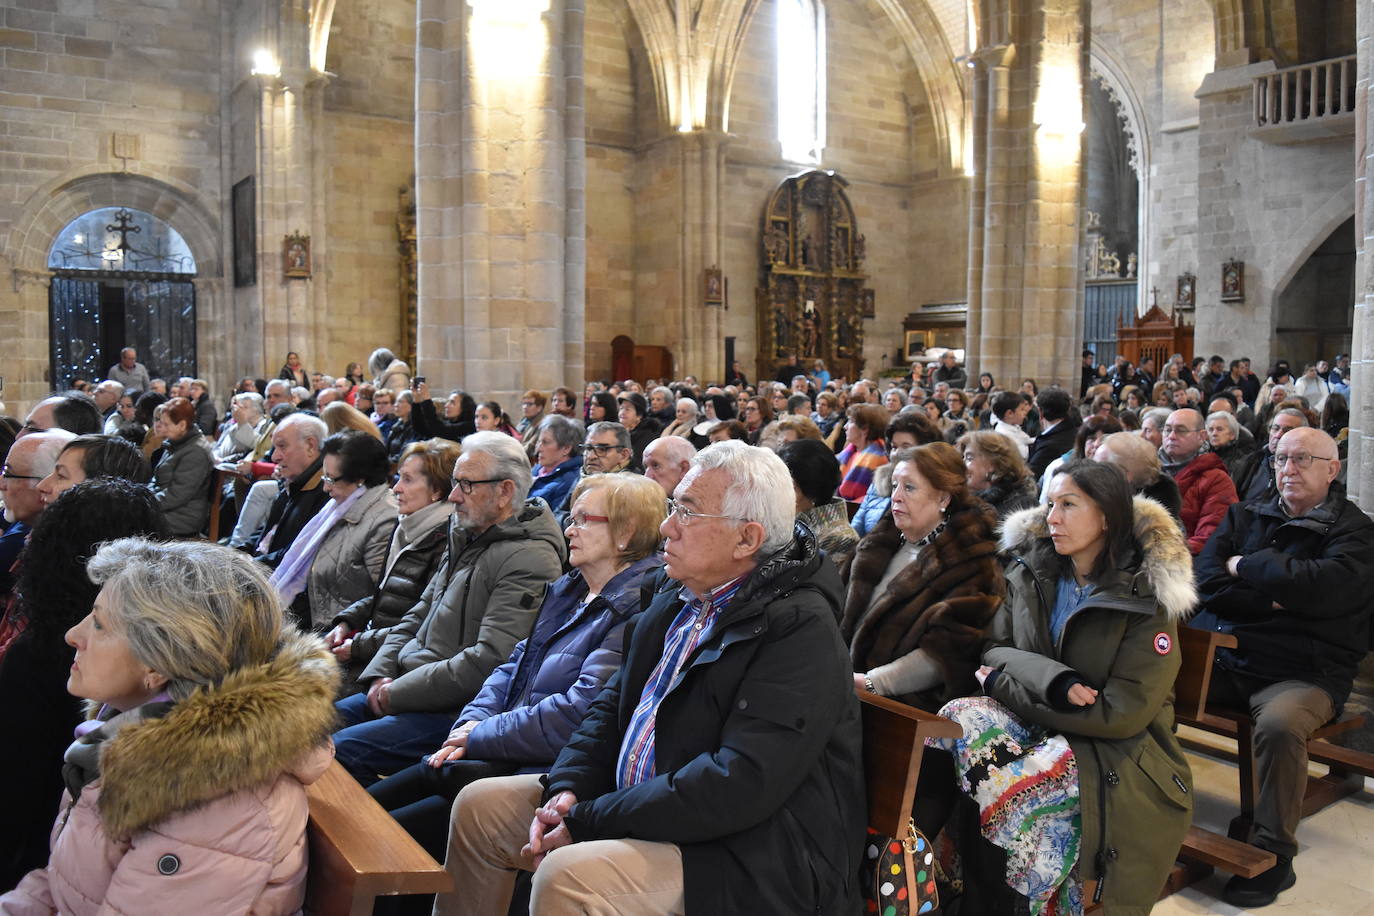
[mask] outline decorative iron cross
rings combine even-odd
[[[1151,287],[1151,305],[1157,307],[1158,305],[1158,297],[1159,291],[1158,287]]]
[[[132,217],[131,213],[125,209],[120,209],[116,214],[114,224],[109,224],[105,227],[107,232],[118,232],[121,240],[115,250],[126,252],[132,250],[127,241],[127,234],[132,233],[141,233],[141,227],[131,225]]]

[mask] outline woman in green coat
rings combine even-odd
[[[1158,896],[1192,819],[1191,773],[1173,733],[1172,689],[1180,664],[1176,628],[1196,604],[1190,555],[1178,525],[1158,503],[1133,496],[1123,474],[1113,466],[1079,461],[1063,465],[1051,482],[1048,505],[1015,513],[1005,522],[1001,544],[1009,556],[1008,596],[993,623],[978,676],[987,697],[955,700],[942,711],[965,724],[965,738],[942,744],[954,754],[954,766],[982,812],[984,837],[1007,852],[1007,882],[1029,898],[1034,913],[1055,897],[1069,910],[1100,899],[1108,916],[1147,915]],[[1094,896],[1081,900],[1082,882],[1097,880]]]

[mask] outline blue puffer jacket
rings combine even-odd
[[[576,484],[581,478],[581,470],[584,459],[580,456],[573,456],[556,466],[550,474],[535,478],[528,496],[542,498],[559,519],[561,524],[565,522],[560,513],[566,509],[569,495]]]
[[[861,537],[871,532],[891,507],[891,496],[881,496],[876,487],[876,480],[869,488],[851,520],[851,525]]]
[[[517,645],[509,659],[489,676],[474,699],[462,711],[456,723],[478,720],[469,737],[465,756],[472,759],[512,761],[530,765],[526,772],[541,772],[547,769],[581,723],[591,703],[621,664],[625,624],[642,610],[640,588],[644,578],[662,566],[662,559],[656,554],[639,560],[612,578],[600,595],[578,613],[577,608],[589,589],[577,568],[550,584],[530,637]]]

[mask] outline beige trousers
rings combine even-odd
[[[534,875],[530,906],[531,916],[582,916],[586,914],[643,914],[649,916],[684,914],[684,896],[681,852],[675,844],[625,839],[573,843],[548,854]],[[506,916],[518,870],[529,870],[531,862],[520,855],[543,790],[537,774],[480,779],[461,790],[453,805],[445,865],[455,881],[455,893],[436,897],[435,916]]]

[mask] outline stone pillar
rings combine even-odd
[[[1374,266],[1374,96],[1370,93],[1374,82],[1374,9],[1366,2],[1357,5],[1357,74],[1355,157],[1355,221],[1356,259],[1352,359],[1353,378],[1347,480],[1348,494],[1368,512],[1374,507],[1374,394],[1369,387],[1374,375]]]
[[[977,331],[975,372],[989,371],[1007,386],[1024,377],[1071,386],[1075,379],[1080,332],[1081,269],[1079,255],[1079,210],[1082,197],[1082,101],[1085,76],[1088,11],[1084,0],[1039,0],[1008,20],[1009,28],[976,55],[984,70],[986,114],[978,119],[981,193],[971,194],[971,224],[982,224],[981,250],[971,243],[970,257],[982,259],[970,268],[970,329]]]
[[[420,0],[418,8],[416,167],[417,235],[419,265],[417,367],[436,391],[455,385],[511,406],[527,386],[547,390],[564,383],[579,389],[584,365],[585,161],[582,67],[583,0],[554,0],[543,14],[536,3],[456,0]]]

